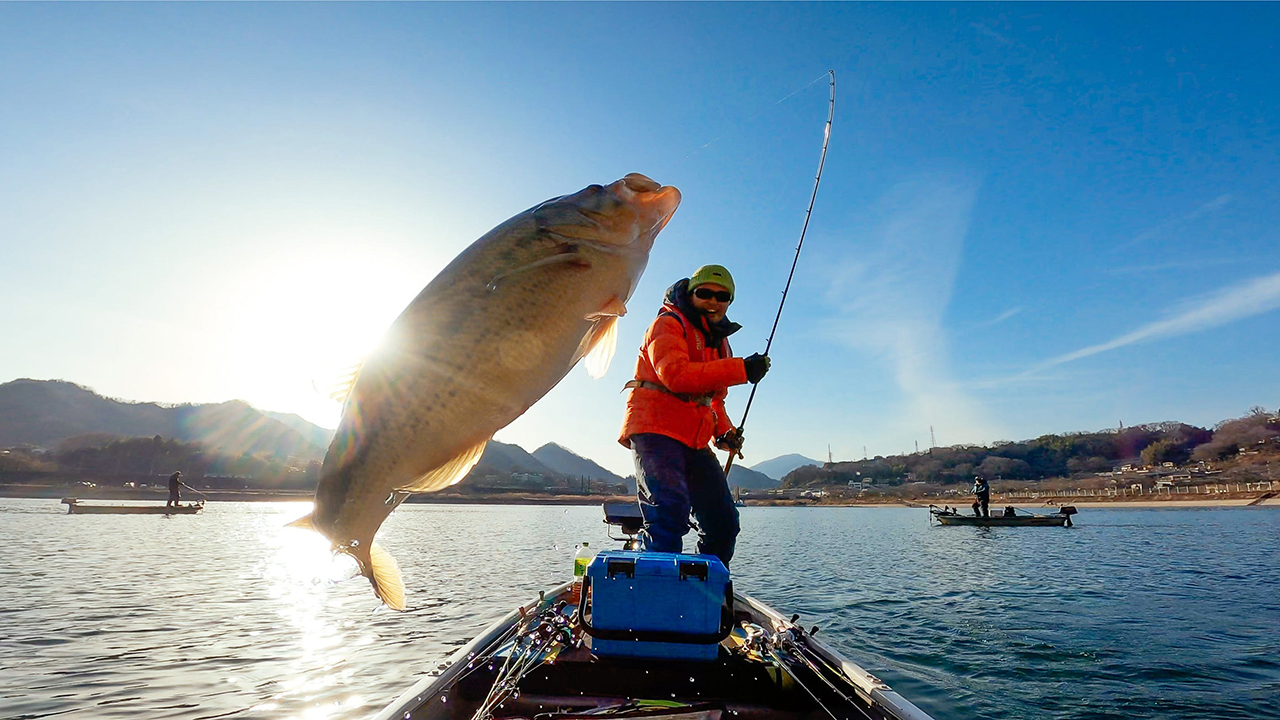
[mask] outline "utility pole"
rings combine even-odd
[[[866,446],[863,446],[864,452],[864,460],[868,459],[868,455]]]
[[[918,440],[915,440],[915,453],[918,454],[919,452],[919,445]]]

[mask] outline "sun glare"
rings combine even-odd
[[[405,269],[403,259],[352,250],[351,246],[330,246],[301,257],[264,256],[256,259],[253,268],[241,269],[240,291],[217,312],[228,323],[221,330],[233,358],[228,378],[242,398],[261,409],[295,413],[321,426],[336,427],[342,405],[329,396],[337,386],[375,348],[392,321],[422,287],[421,273]]]
[[[266,573],[269,579],[276,578],[280,581],[276,589],[278,595],[294,592],[298,588],[314,588],[347,580],[358,572],[358,566],[350,556],[343,554],[333,555],[329,541],[323,535],[308,529],[288,527],[288,523],[310,513],[313,505],[309,503],[282,503],[277,530],[273,533],[268,529],[264,540],[272,552],[269,562],[274,572]]]

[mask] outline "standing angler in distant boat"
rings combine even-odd
[[[169,497],[165,507],[176,507],[180,506],[180,486],[184,484],[180,480],[182,473],[179,471],[173,473],[168,480]]]
[[[972,491],[977,499],[973,504],[974,514],[984,517],[989,517],[989,513],[988,509],[990,497],[990,489],[986,480],[980,476],[975,477],[974,484]]]
[[[701,529],[697,552],[716,555],[727,565],[732,557],[740,521],[722,467],[708,445],[714,436],[716,446],[741,457],[742,437],[729,420],[723,403],[729,386],[759,382],[769,368],[769,357],[757,353],[744,359],[732,357],[727,338],[742,327],[726,319],[726,310],[734,298],[735,284],[727,268],[709,264],[669,288],[661,311],[646,333],[628,398],[620,442],[634,452],[639,499],[645,526],[639,537],[648,551],[681,553],[691,509]]]
[[[576,193],[548,200],[502,223],[468,247],[424,288],[390,327],[381,345],[356,371],[339,426],[324,459],[312,514],[293,524],[322,532],[335,550],[354,556],[378,597],[393,609],[405,609],[404,585],[393,557],[373,540],[383,520],[411,493],[436,491],[462,480],[477,462],[490,438],[542,397],[581,359],[593,377],[603,376],[615,349],[616,325],[646,265],[654,240],[680,204],[680,191],[634,173],[608,185],[592,185]]]

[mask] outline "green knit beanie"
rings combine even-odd
[[[736,297],[735,285],[732,276],[726,268],[720,265],[704,265],[695,271],[689,280],[688,288],[690,293],[699,286],[712,283],[720,285],[727,289],[730,293]]]

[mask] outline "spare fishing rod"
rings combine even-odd
[[[790,286],[795,272],[821,179],[827,154],[834,114],[835,98],[835,77],[834,70],[829,70],[829,108],[828,117],[825,124],[822,148],[814,185],[790,271],[782,295],[778,310],[766,343],[764,355],[768,356],[780,319]],[[740,424],[735,428],[740,439],[758,386],[757,382],[752,388]],[[726,478],[732,466],[735,456],[740,450],[731,450],[724,469]]]

